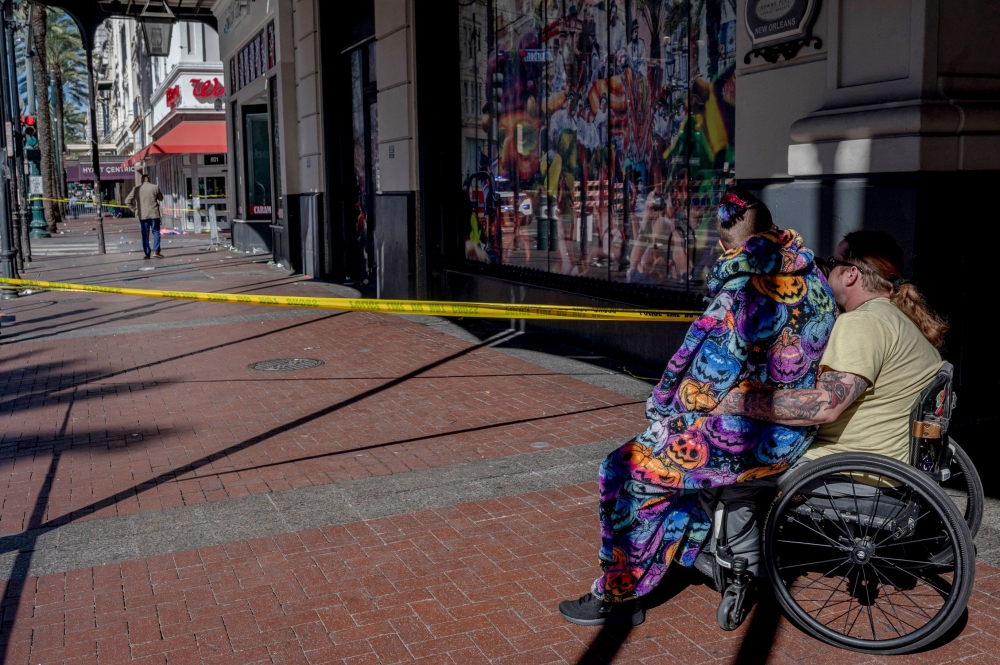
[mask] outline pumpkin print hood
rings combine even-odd
[[[713,416],[713,410],[731,389],[788,389],[813,388],[821,359],[835,321],[836,303],[823,276],[796,231],[774,229],[750,238],[742,247],[726,252],[714,266],[708,283],[715,297],[701,317],[692,324],[680,348],[673,355],[647,403],[646,414],[651,426],[635,440],[644,447],[642,453],[658,460],[664,467],[657,477],[674,479],[669,484],[679,489],[724,485],[780,472],[796,461],[815,436],[815,429],[760,422],[741,416]]]
[[[743,246],[724,253],[712,270],[708,280],[708,286],[713,295],[719,293],[725,283],[732,279],[742,277],[802,274],[812,268],[815,254],[803,246],[801,236],[793,230],[782,230],[774,228],[766,232],[752,236]]]

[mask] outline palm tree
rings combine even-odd
[[[36,96],[36,116],[39,147],[41,151],[41,170],[44,190],[48,196],[43,196],[43,207],[47,230],[51,233],[55,231],[57,224],[62,221],[59,210],[52,197],[60,191],[56,183],[55,149],[50,108],[48,103],[50,82],[48,61],[47,34],[48,25],[46,8],[40,4],[36,4],[33,9],[31,26],[33,55],[33,66]]]
[[[665,0],[637,0],[636,4],[638,9],[645,18],[650,34],[651,43],[649,56],[651,60],[659,60],[661,56],[661,31],[663,27],[664,9]]]
[[[48,62],[52,72],[54,96],[53,102],[59,147],[66,153],[66,102],[78,104],[82,95],[86,95],[88,83],[85,58],[79,30],[72,18],[63,12],[53,11],[50,16],[47,43]],[[67,186],[64,172],[57,175],[61,200],[66,198]]]

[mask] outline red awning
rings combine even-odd
[[[164,154],[180,154],[221,153],[227,152],[226,129],[226,121],[187,121],[180,124],[165,135],[137,152],[125,162],[125,166],[131,166],[151,155]]]

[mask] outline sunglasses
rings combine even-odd
[[[846,268],[857,267],[856,265],[848,262],[842,261],[831,256],[826,258],[817,258],[816,261],[817,265],[826,277],[828,277],[833,269],[838,266],[841,266]],[[858,268],[859,272],[862,272],[860,268]]]

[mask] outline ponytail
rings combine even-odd
[[[929,343],[936,348],[941,348],[945,340],[945,335],[949,327],[948,323],[932,309],[928,307],[923,296],[914,285],[904,280],[899,280],[899,284],[894,286],[890,296],[891,302],[899,308],[920,330]]]
[[[943,346],[949,326],[945,319],[928,306],[923,296],[916,287],[902,276],[902,250],[890,235],[877,231],[854,231],[845,237],[848,247],[846,261],[856,266],[860,272],[865,290],[874,293],[889,292],[891,302],[913,322],[932,346],[939,349]]]

